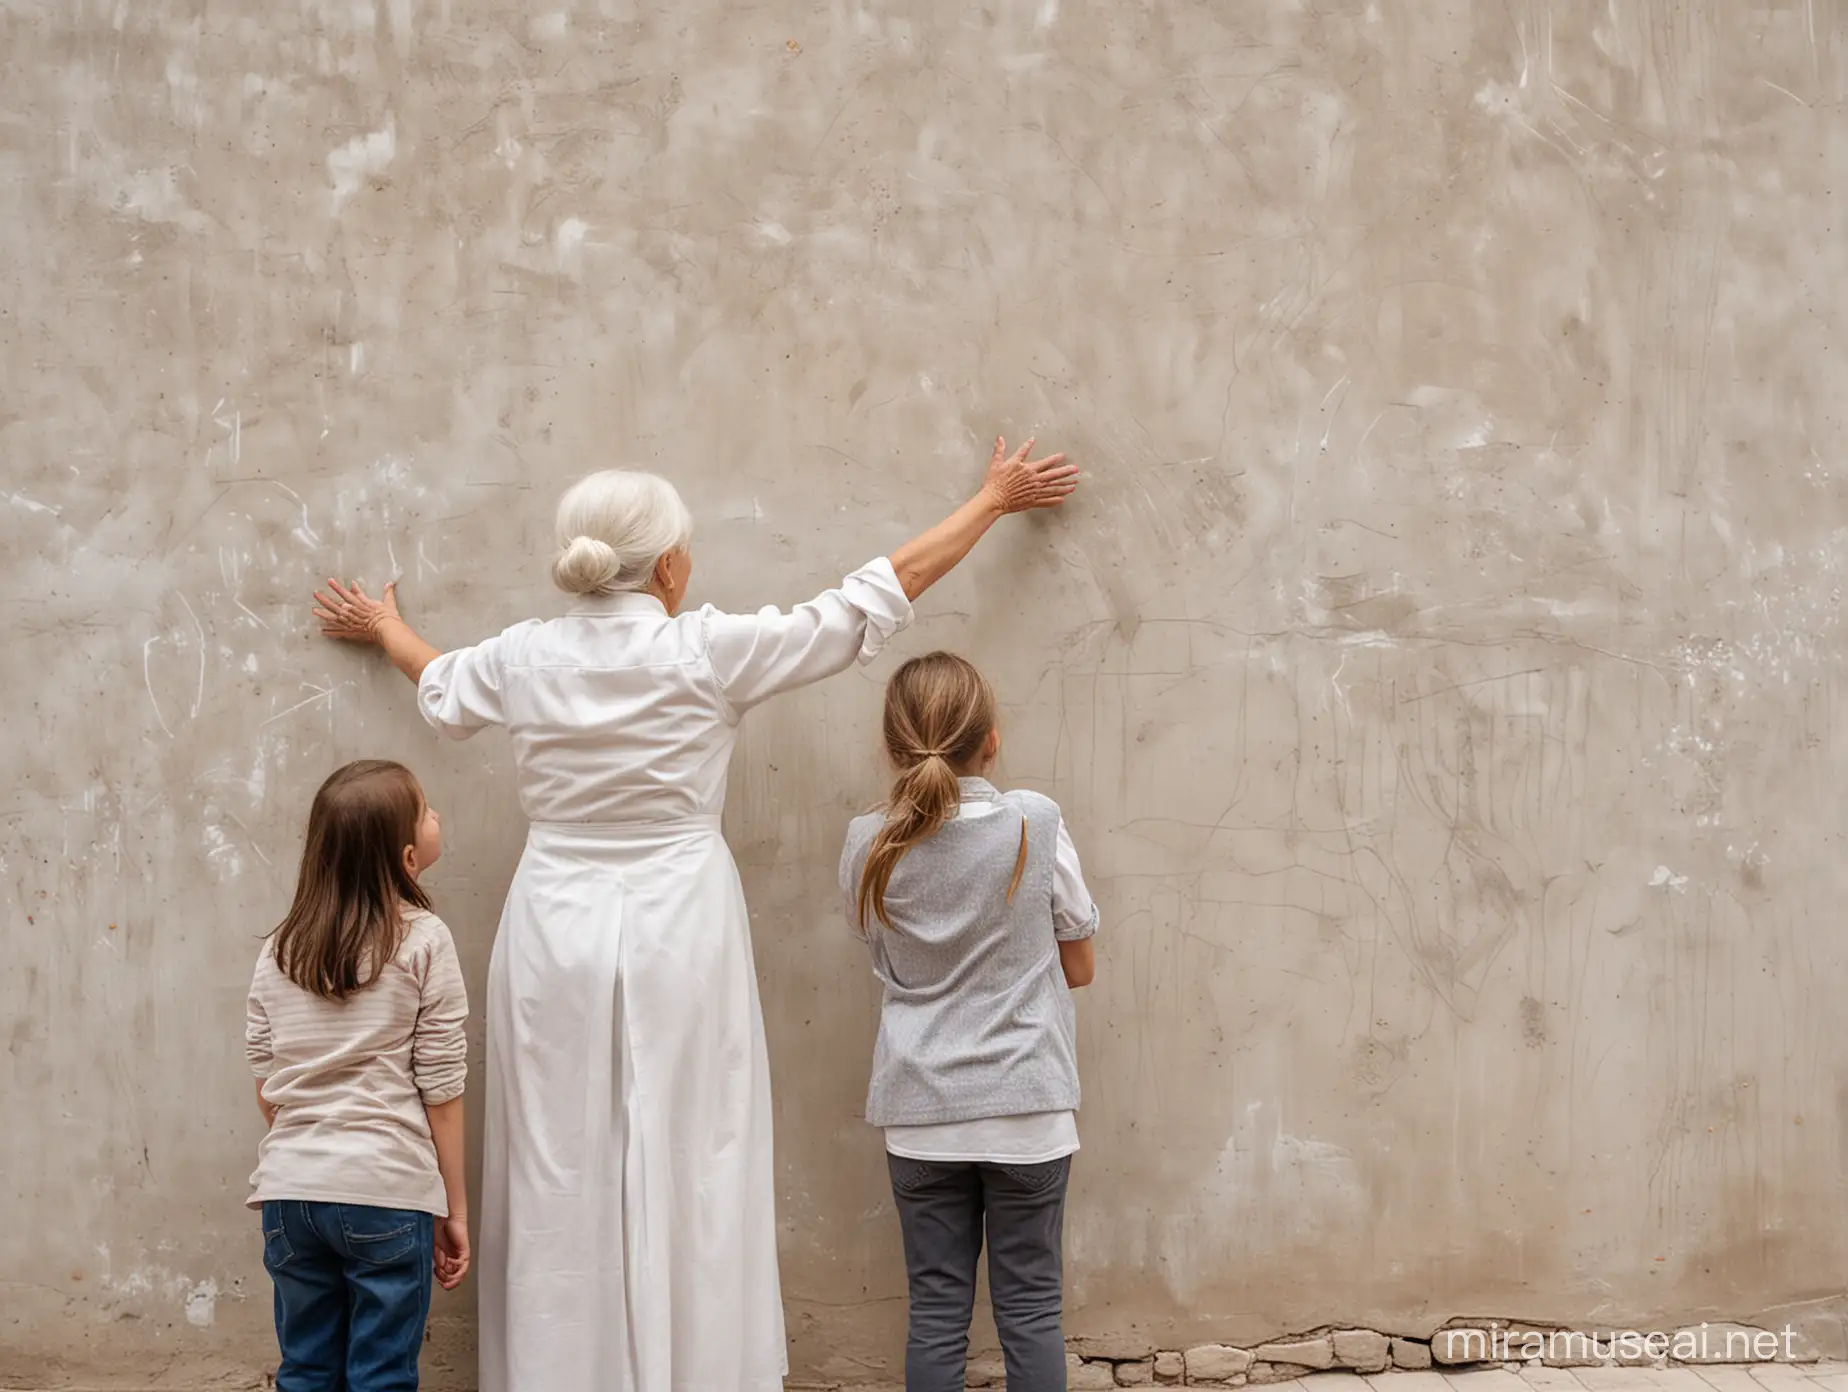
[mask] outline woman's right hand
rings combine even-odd
[[[379,627],[388,619],[401,619],[395,595],[395,582],[385,585],[381,599],[371,599],[355,581],[349,589],[331,578],[327,583],[332,595],[316,591],[314,616],[321,624],[322,633],[328,637],[372,645],[380,645]]]
[[[982,488],[983,496],[1001,513],[1015,513],[1036,509],[1057,507],[1065,501],[1077,487],[1079,470],[1076,465],[1066,464],[1063,453],[1030,462],[1027,457],[1036,441],[1030,437],[1013,455],[1008,453],[1003,438],[998,437]]]
[[[394,582],[386,584],[379,599],[370,598],[356,582],[347,587],[332,578],[327,583],[329,594],[316,590],[314,614],[324,636],[382,648],[392,664],[414,683],[418,683],[428,665],[441,654],[422,639],[403,620],[398,609]]]

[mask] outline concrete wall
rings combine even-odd
[[[1009,525],[928,601],[907,649],[953,644],[983,661],[1007,703],[1007,776],[1064,802],[1106,913],[1099,981],[1082,1006],[1087,1107],[1068,1235],[1070,1332],[1245,1343],[1333,1322],[1415,1333],[1455,1314],[1658,1324],[1714,1312],[1841,1335],[1845,1067],[1840,613],[1848,539],[1848,14],[1836,0],[1433,0],[732,4],[711,0],[0,0],[0,531],[6,707],[0,994],[0,1374],[15,1381],[259,1368],[272,1348],[254,1224],[239,1207],[259,1128],[238,1048],[249,961],[286,901],[309,793],[339,760],[382,753],[413,762],[447,815],[451,851],[432,884],[478,985],[521,834],[500,738],[439,749],[395,674],[311,634],[304,601],[319,576],[402,577],[405,608],[445,645],[556,606],[544,582],[550,503],[565,480],[618,461],[670,471],[700,515],[696,599],[789,603],[939,516],[975,476],[992,434],[1036,432],[1090,469],[1090,491],[1062,518]],[[841,825],[881,789],[873,732],[883,666],[758,712],[738,755],[728,822],[754,910],[775,1061],[787,1305],[799,1372],[876,1373],[900,1354],[902,1277],[876,1139],[857,1119],[875,997],[831,895]],[[466,1380],[469,1300],[441,1301],[434,1358]]]

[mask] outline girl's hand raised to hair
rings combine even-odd
[[[1012,513],[1059,506],[1077,488],[1079,468],[1067,463],[1062,453],[1031,462],[1027,457],[1036,441],[1030,438],[1010,456],[1003,438],[997,438],[994,453],[989,464],[982,491],[1001,513]]]
[[[436,1231],[435,1276],[439,1285],[446,1290],[455,1290],[466,1276],[470,1265],[470,1250],[467,1217],[451,1217],[438,1220]]]
[[[324,636],[365,644],[380,645],[379,628],[388,619],[401,620],[395,595],[395,582],[385,585],[381,599],[371,599],[356,581],[348,587],[331,578],[327,583],[331,595],[316,590],[314,616],[320,623]]]

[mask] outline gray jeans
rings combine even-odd
[[[969,1327],[974,1305],[978,1263],[986,1231],[990,1294],[1005,1361],[1008,1392],[1066,1392],[1066,1359],[1062,1333],[1062,1227],[1070,1158],[1034,1165],[927,1162],[887,1155],[907,1260],[910,1304],[906,1370],[906,1392],[961,1392],[965,1385]]]

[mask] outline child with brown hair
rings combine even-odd
[[[1097,915],[1057,804],[1035,793],[999,790],[987,780],[1001,746],[993,692],[973,665],[952,653],[935,653],[904,663],[887,686],[883,739],[897,775],[885,810],[852,822],[841,862],[841,883],[856,929],[865,936],[884,992],[865,1117],[882,1128],[907,1261],[910,1305],[906,1392],[949,1392],[963,1388],[978,1261],[986,1238],[991,1296],[1011,1392],[1063,1392],[1067,1380],[1062,1325],[1062,1225],[1070,1157],[1078,1148],[1075,1010],[1070,990],[1092,981]]]
[[[265,1266],[272,1279],[279,1350],[278,1392],[410,1392],[418,1386],[418,1360],[434,1280],[448,1290],[460,1285],[470,1261],[463,1140],[467,999],[453,941],[418,880],[441,853],[441,824],[409,769],[392,762],[363,759],[329,776],[314,799],[293,905],[259,957],[247,1005],[246,1047],[267,1129],[248,1204],[261,1209]]]

